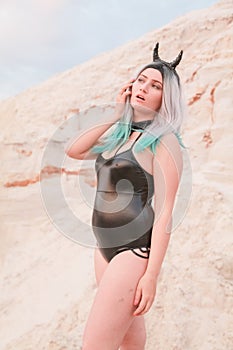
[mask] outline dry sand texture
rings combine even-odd
[[[182,134],[190,156],[193,176],[191,200],[185,217],[173,235],[163,267],[155,303],[146,317],[148,333],[147,350],[229,350],[233,348],[233,285],[232,198],[232,137],[233,121],[232,117],[233,33],[232,18],[233,0],[224,0],[208,9],[193,12],[174,21],[161,29],[153,31],[121,47],[98,56],[87,62],[56,76],[41,84],[0,103],[1,143],[1,233],[0,266],[1,289],[0,296],[0,350],[79,350],[82,331],[96,289],[92,261],[93,249],[77,244],[60,233],[50,220],[43,206],[40,193],[39,174],[46,145],[56,130],[72,115],[76,116],[78,129],[78,111],[88,110],[95,112],[95,106],[108,105],[113,101],[121,84],[130,79],[137,68],[148,62],[155,42],[159,40],[161,56],[172,60],[182,47],[184,51],[184,57],[179,69],[185,88],[189,116],[183,127]],[[70,208],[81,217],[86,229],[81,234],[89,234],[90,207],[84,201],[76,182],[80,166],[79,161],[65,160],[61,179]],[[60,171],[59,165],[54,162],[43,168],[43,181],[53,188]],[[94,177],[89,163],[80,175],[91,199],[94,189]],[[61,211],[59,221],[66,222],[66,213]],[[58,136],[55,145],[62,146]],[[55,191],[50,194],[56,198]]]

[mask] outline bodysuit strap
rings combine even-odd
[[[140,133],[132,143],[132,145],[127,149],[126,150],[126,151],[131,150],[132,150],[133,147],[138,139],[141,137],[142,133]],[[114,156],[116,156],[118,152],[121,148],[123,145],[120,145],[117,149],[115,153],[114,152]]]
[[[140,132],[139,134],[133,142],[130,148],[128,149],[132,149],[137,140],[141,137],[142,133]]]

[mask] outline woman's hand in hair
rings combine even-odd
[[[116,115],[120,118],[121,118],[124,111],[126,101],[128,96],[131,96],[132,92],[132,85],[135,80],[136,79],[131,79],[130,81],[121,88],[116,98],[116,111],[115,109]]]

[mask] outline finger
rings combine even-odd
[[[149,310],[152,304],[153,303],[148,302],[145,307],[141,312],[140,315],[142,315],[146,314]]]
[[[141,315],[143,315],[148,312],[151,307],[153,303],[154,299],[148,299],[145,307],[140,314]]]
[[[127,88],[122,88],[120,91],[120,95],[124,95],[126,93],[130,91],[130,87],[125,87]]]
[[[131,79],[123,86],[131,86],[135,81],[135,79]]]
[[[143,311],[146,306],[147,302],[147,300],[144,296],[143,298],[143,295],[141,291],[141,297],[139,303],[137,305],[137,309],[136,307],[135,313],[138,313]]]
[[[126,90],[122,95],[122,96],[126,97],[132,94],[132,91],[130,90]]]
[[[125,89],[127,90],[121,91],[121,94],[122,96],[129,93],[131,94],[132,92],[130,88]]]
[[[134,83],[135,81],[137,79],[133,78],[129,80],[129,84],[130,82],[132,85],[133,81]]]
[[[120,95],[119,96],[117,99],[117,102],[124,104],[125,103],[128,96],[131,96],[131,91],[126,91]]]
[[[142,295],[142,293],[141,288],[138,287],[136,291],[135,297],[134,300],[134,304],[136,307],[139,303],[141,299]]]
[[[134,316],[138,316],[142,314],[142,313],[145,309],[147,304],[146,302],[142,302],[142,299],[139,305],[135,311],[134,312]]]
[[[128,89],[132,87],[133,83],[134,82],[130,82],[128,83],[121,88],[123,89],[120,90],[122,93]]]

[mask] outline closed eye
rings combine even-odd
[[[157,84],[153,84],[152,87],[158,89],[158,90],[162,90],[162,86],[161,86]]]
[[[144,82],[144,79],[142,78],[138,78],[138,82]]]

